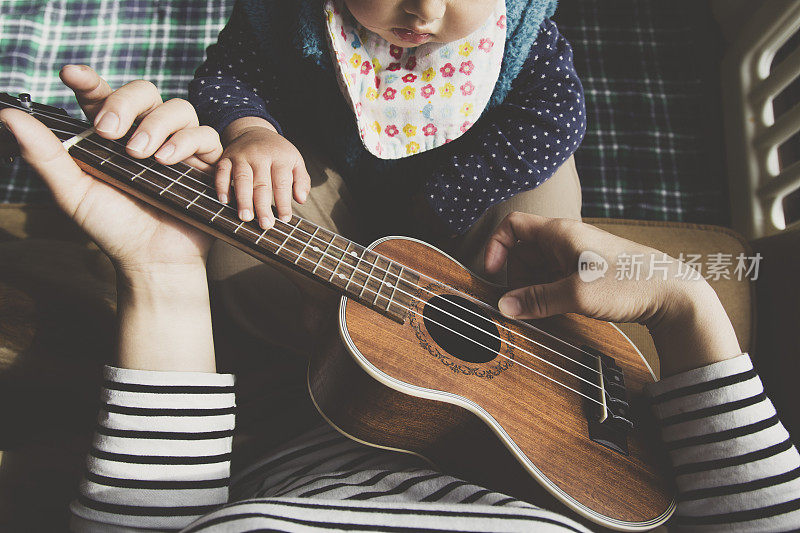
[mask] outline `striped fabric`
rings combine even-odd
[[[654,411],[661,425],[662,436],[672,462],[679,495],[676,524],[687,530],[720,531],[792,531],[800,529],[800,457],[768,398],[748,356],[742,356],[668,378],[650,387]]]
[[[233,430],[235,426],[233,376],[227,375],[186,372],[162,373],[105,367],[105,380],[97,431],[87,458],[87,474],[79,489],[79,498],[71,505],[75,517],[103,524],[129,527],[178,529],[227,502]]]
[[[228,479],[234,403],[231,375],[148,372],[107,368],[100,423],[88,461],[88,473],[73,508],[73,531],[139,531],[146,529],[197,531],[314,530],[341,529],[352,531],[527,531],[584,532],[588,530],[571,519],[468,482],[432,470],[421,458],[360,446],[325,426],[309,433]],[[777,418],[746,353],[733,359],[681,374],[653,385],[649,390],[674,467],[679,495],[678,512],[671,524],[682,530],[723,531],[788,531],[800,528],[800,457]]]

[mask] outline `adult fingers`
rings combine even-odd
[[[155,152],[154,156],[159,162],[169,165],[183,161],[195,156],[206,164],[216,163],[223,151],[217,131],[207,126],[201,126],[181,129],[173,134],[165,144]]]
[[[194,107],[186,100],[174,98],[156,107],[144,117],[132,135],[126,147],[130,155],[141,158],[148,157],[161,147],[169,136],[174,133],[186,128],[198,128],[198,119]]]
[[[110,139],[118,139],[126,134],[136,119],[148,114],[162,104],[162,99],[156,86],[150,82],[143,80],[134,80],[108,95],[94,119],[94,124],[97,131],[101,136]]]
[[[93,179],[81,171],[69,155],[59,140],[42,124],[26,113],[13,109],[0,110],[0,120],[16,138],[20,146],[22,156],[43,179],[53,193],[57,203],[70,216],[74,215],[84,196],[93,183]]]
[[[291,220],[292,209],[291,208],[293,185],[293,174],[292,169],[282,165],[273,164],[271,173],[273,194],[278,218],[285,222]]]
[[[233,168],[233,164],[231,160],[227,158],[222,158],[217,164],[215,175],[215,186],[220,202],[227,204],[229,200],[229,195],[231,184],[231,176]]]
[[[272,211],[273,188],[269,170],[269,166],[264,162],[255,166],[254,171],[253,194],[253,199],[255,211],[259,224],[262,229],[269,229],[274,225],[275,219]]]
[[[537,319],[570,312],[580,313],[585,311],[582,304],[582,295],[579,290],[579,278],[574,274],[551,283],[533,285],[510,291],[503,296],[498,303],[499,310],[508,317],[518,319]]]
[[[88,118],[93,120],[105,100],[113,91],[106,81],[102,78],[90,67],[86,65],[66,65],[61,70],[59,74],[62,81],[71,89],[72,89],[79,104]]]
[[[213,175],[215,171],[215,166],[207,163],[195,156],[191,156],[183,161],[183,162],[201,171],[206,172]]]
[[[519,241],[525,242],[534,240],[538,231],[542,228],[547,220],[545,217],[517,212],[512,212],[498,226],[488,240],[485,249],[484,265],[487,272],[492,273],[499,271],[507,259],[509,251],[516,246]]]
[[[311,187],[311,179],[303,161],[301,162],[293,168],[293,176],[294,182],[293,187],[294,199],[301,204],[307,200]]]
[[[254,181],[253,174],[253,170],[247,161],[234,161],[232,171],[234,191],[237,202],[238,215],[241,220],[245,221],[249,221],[253,219],[253,185]]]
[[[573,264],[572,256],[575,255],[574,265],[577,266],[577,246],[589,227],[575,220],[565,219],[549,218],[531,214],[515,212],[510,214],[500,223],[495,231],[488,240],[485,251],[485,268],[487,272],[492,273],[497,272],[506,261],[510,250],[519,244],[524,244],[534,252],[544,255],[539,260],[555,259],[557,263],[566,264]]]

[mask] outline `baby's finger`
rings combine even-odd
[[[241,220],[245,221],[249,221],[253,219],[253,171],[250,165],[247,161],[234,161],[233,170],[232,169],[234,191],[237,202],[238,215]]]
[[[273,226],[275,221],[271,206],[273,193],[268,164],[255,165],[254,172],[253,192],[255,211],[258,222],[262,229],[269,229]]]
[[[294,197],[297,202],[304,203],[308,197],[311,186],[311,179],[303,161],[294,167],[293,172],[294,183],[293,186]]]
[[[155,152],[154,157],[160,162],[167,165],[174,164],[194,156],[206,163],[212,164],[216,162],[222,154],[223,150],[217,131],[207,126],[184,128],[174,133],[165,144]]]
[[[132,136],[126,147],[128,154],[140,158],[148,157],[163,145],[168,136],[187,128],[196,128],[198,124],[198,119],[193,106],[186,100],[174,98],[158,106],[144,117]]]
[[[292,199],[293,177],[290,167],[273,164],[272,169],[272,178],[273,192],[278,218],[285,222],[290,221],[292,212],[291,205]]]
[[[110,139],[117,139],[125,135],[138,117],[148,114],[163,102],[156,86],[150,82],[143,80],[135,80],[118,89],[106,98],[94,121],[95,128],[101,136]]]
[[[227,204],[229,199],[228,194],[230,190],[231,180],[232,162],[230,159],[224,158],[218,162],[215,174],[215,186],[220,202]]]

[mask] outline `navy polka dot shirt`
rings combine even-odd
[[[389,162],[377,159],[361,147],[357,154],[341,139],[357,137],[354,117],[339,89],[332,69],[324,69],[299,55],[293,58],[290,43],[274,53],[289,58],[283,63],[263,52],[263,42],[254,33],[241,10],[235,9],[231,19],[220,35],[218,43],[209,47],[207,61],[198,69],[190,87],[190,99],[203,122],[221,131],[237,118],[252,116],[266,119],[291,140],[302,135],[304,147],[316,144],[328,148],[345,168],[339,169],[352,189],[375,190],[375,183],[366,184],[366,180],[381,180],[383,176],[401,176],[394,181],[414,190],[406,193],[424,195],[433,211],[453,233],[462,234],[491,206],[520,192],[532,189],[548,179],[576,150],[585,135],[586,120],[582,86],[575,72],[571,47],[550,19],[545,20],[521,70],[504,101],[486,111],[467,133],[455,141],[420,155]],[[348,180],[348,173],[370,176],[359,180]],[[403,180],[404,175],[417,177]]]

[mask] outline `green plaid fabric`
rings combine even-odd
[[[583,216],[696,222],[724,225],[728,223],[728,201],[723,151],[719,75],[722,41],[707,3],[687,0],[560,0],[555,19],[560,30],[573,46],[576,69],[584,85],[588,122],[586,136],[575,157],[582,185]]]
[[[713,37],[697,28],[711,27],[708,13],[694,0],[561,0],[555,20],[574,48],[576,67],[584,83],[589,123],[588,133],[576,156],[584,194],[584,217],[615,217],[719,223],[726,223],[726,198],[721,147],[709,139],[722,139],[718,104],[705,95],[719,93],[716,83],[718,64],[700,61],[704,50],[713,50]],[[0,0],[0,92],[30,92],[35,100],[79,113],[74,100],[58,79],[58,68],[67,63],[86,63],[97,69],[115,87],[140,77],[155,82],[166,97],[184,96],[188,82],[204,55],[204,48],[215,40],[230,11],[234,0],[116,0],[62,0],[58,1]],[[49,202],[47,190],[22,162],[0,167],[0,202]]]
[[[71,92],[59,81],[58,72],[64,64],[79,63],[91,65],[115,88],[135,79],[146,79],[156,83],[165,98],[184,97],[196,67],[204,60],[206,47],[215,41],[233,6],[233,0],[49,0],[0,0],[0,91],[15,95],[21,92],[29,92],[35,101],[63,108],[75,116],[83,116]],[[0,201],[5,203],[50,201],[50,195],[41,182],[22,161],[16,161],[12,164],[0,167]]]

